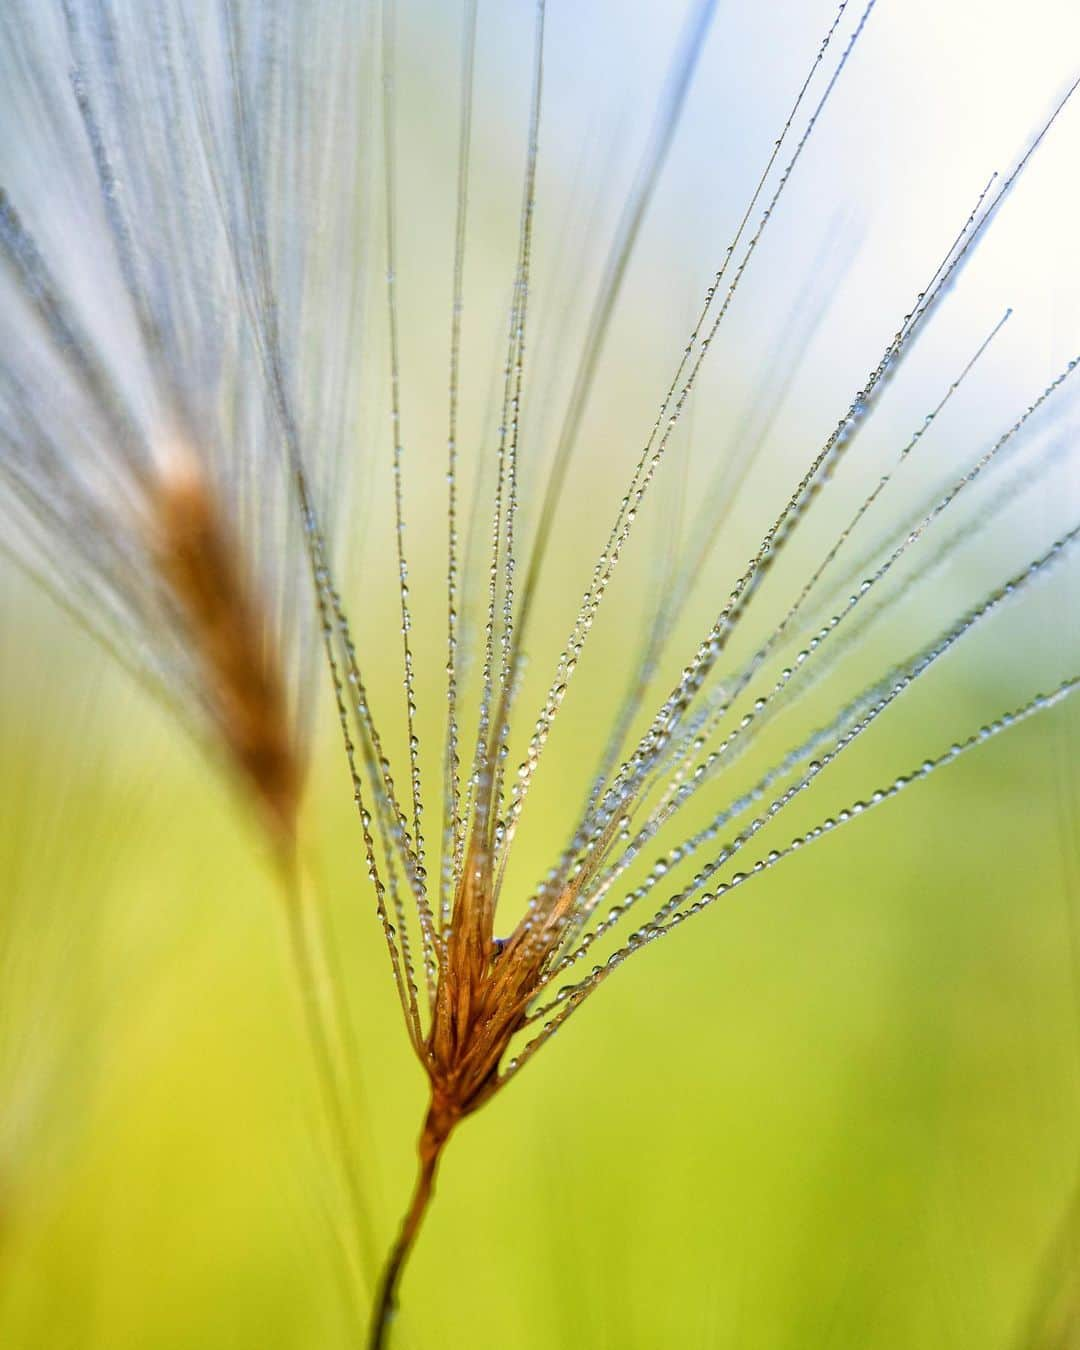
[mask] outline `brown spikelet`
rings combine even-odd
[[[422,1059],[430,1084],[430,1102],[418,1142],[419,1167],[413,1197],[381,1277],[369,1339],[369,1350],[384,1350],[401,1273],[431,1200],[442,1151],[459,1122],[482,1106],[500,1087],[499,1067],[515,1035],[522,1029],[530,1001],[535,997],[550,957],[557,947],[591,870],[587,866],[543,905],[524,917],[505,941],[494,937],[497,885],[490,840],[481,842],[474,831],[457,892],[437,989],[433,1019]],[[615,822],[599,840],[595,857],[601,858],[615,830]],[[493,772],[495,748],[489,750],[487,773]]]
[[[229,529],[201,466],[191,454],[181,451],[170,456],[158,474],[151,495],[152,547],[158,570],[177,609],[206,683],[213,720],[231,759],[277,833],[289,840],[295,831],[301,774],[290,726],[284,678],[267,637],[267,621]]]

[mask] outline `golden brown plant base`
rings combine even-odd
[[[537,990],[549,958],[562,935],[564,919],[576,900],[578,880],[556,891],[545,911],[533,909],[506,940],[497,941],[492,933],[497,893],[491,840],[482,841],[474,835],[457,895],[434,998],[432,1027],[425,1041],[413,1041],[431,1085],[431,1102],[418,1145],[419,1169],[414,1193],[398,1237],[389,1254],[378,1288],[368,1343],[369,1350],[385,1350],[401,1274],[429,1204],[441,1153],[456,1123],[485,1104],[503,1083],[498,1069],[515,1034],[521,1030],[526,1008]]]

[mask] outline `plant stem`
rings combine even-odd
[[[281,855],[285,885],[285,910],[292,962],[305,1023],[332,1139],[347,1198],[348,1222],[353,1241],[352,1261],[347,1246],[343,1253],[350,1275],[346,1282],[351,1295],[352,1311],[357,1322],[362,1325],[361,1306],[363,1301],[355,1287],[357,1270],[355,1262],[361,1261],[370,1251],[366,1212],[359,1179],[359,1165],[355,1152],[325,1014],[318,995],[315,964],[303,912],[299,871],[295,858]]]
[[[414,1191],[398,1236],[388,1256],[381,1278],[372,1317],[367,1350],[386,1350],[390,1327],[397,1305],[397,1288],[405,1265],[432,1197],[438,1164],[453,1123],[438,1113],[434,1105],[429,1112],[418,1146],[419,1164]]]

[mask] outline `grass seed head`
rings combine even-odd
[[[165,459],[150,489],[151,527],[150,546],[162,580],[203,674],[210,716],[228,756],[246,786],[265,813],[269,826],[288,840],[294,833],[302,778],[301,767],[290,724],[284,674],[278,660],[280,649],[227,523],[198,460],[186,449],[177,447]]]
[[[304,636],[321,635],[331,674],[369,881],[411,1043],[430,1085],[417,1186],[376,1301],[372,1346],[383,1345],[397,1280],[431,1195],[440,1154],[459,1121],[484,1106],[626,960],[800,850],[1080,687],[1074,673],[836,814],[755,857],[761,836],[938,661],[1060,563],[1080,539],[1075,523],[862,685],[736,792],[730,776],[816,683],[827,691],[873,624],[943,567],[972,533],[961,513],[989,481],[999,485],[979,529],[1016,495],[1006,468],[1078,365],[1050,372],[989,444],[963,445],[957,475],[882,521],[877,502],[964,383],[1005,319],[939,379],[935,402],[827,547],[793,580],[784,570],[888,390],[903,380],[905,363],[1078,86],[1070,86],[1010,170],[988,181],[966,218],[951,222],[862,369],[869,371],[779,489],[766,531],[689,642],[679,628],[753,459],[707,470],[688,557],[673,559],[640,661],[603,732],[604,744],[566,835],[549,844],[549,870],[507,918],[511,855],[549,744],[596,645],[594,632],[666,475],[693,470],[686,423],[764,253],[757,246],[815,163],[813,152],[877,5],[839,3],[746,190],[745,211],[710,280],[687,338],[611,498],[587,581],[534,718],[519,719],[525,654],[537,655],[535,604],[561,525],[558,510],[642,223],[665,166],[716,5],[693,0],[641,153],[580,329],[558,334],[574,376],[552,455],[539,463],[539,521],[523,549],[519,457],[534,373],[538,171],[543,126],[547,5],[534,5],[521,180],[492,415],[481,439],[469,540],[481,539],[474,576],[462,556],[458,470],[478,5],[466,0],[462,18],[446,436],[446,719],[441,753],[442,849],[435,895],[424,828],[427,763],[420,746],[423,639],[412,612],[407,481],[413,450],[399,300],[396,33],[395,7],[221,5],[213,22],[193,22],[184,4],[163,0],[147,28],[134,8],[115,29],[66,4],[63,23],[35,29],[27,6],[26,106],[70,67],[73,87],[58,100],[58,151],[99,233],[92,269],[111,270],[131,349],[104,343],[7,197],[0,193],[0,247],[27,342],[0,350],[0,402],[5,478],[33,531],[119,626],[158,674],[194,703],[277,832],[292,835],[301,777],[286,619],[295,601],[294,562],[309,567]],[[359,365],[361,269],[376,252],[390,434],[376,449],[391,480],[404,772],[397,771],[365,669],[374,649],[354,633],[330,552],[338,455],[353,442],[350,391]],[[785,583],[792,593],[744,651],[745,617]],[[160,425],[200,428],[161,451]],[[861,522],[871,511],[872,539],[855,557]],[[90,11],[115,18],[121,8],[103,0]],[[177,181],[157,173],[160,146]],[[475,719],[475,754],[462,748]],[[83,153],[63,157],[74,133]],[[585,963],[607,941],[603,964]]]

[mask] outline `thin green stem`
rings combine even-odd
[[[429,1112],[418,1146],[419,1162],[417,1177],[410,1203],[397,1238],[388,1255],[380,1281],[369,1330],[368,1350],[387,1350],[391,1323],[397,1307],[397,1291],[403,1271],[432,1198],[439,1160],[453,1124],[438,1115],[434,1106]]]
[[[360,1168],[349,1125],[348,1114],[333,1053],[331,1033],[318,991],[315,960],[304,914],[299,870],[294,850],[282,850],[280,860],[285,891],[284,906],[292,966],[336,1160],[344,1183],[349,1239],[343,1242],[343,1258],[350,1276],[346,1280],[353,1318],[358,1327],[363,1325],[362,1263],[370,1248],[367,1214],[360,1183]]]

